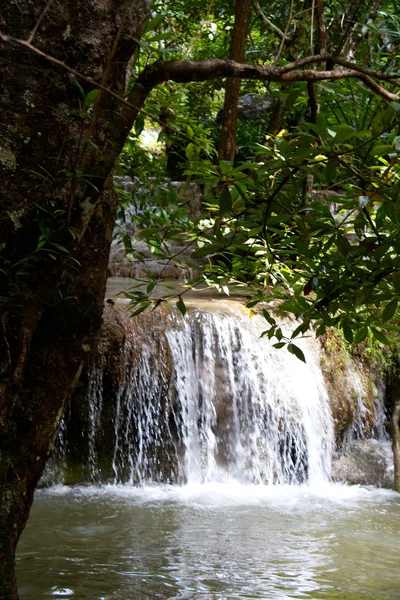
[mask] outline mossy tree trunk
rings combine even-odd
[[[35,489],[52,446],[59,422],[101,322],[109,250],[116,211],[116,200],[108,180],[115,158],[131,125],[122,119],[120,102],[105,91],[92,104],[85,97],[94,87],[75,80],[68,71],[35,54],[30,49],[4,40],[0,45],[1,134],[0,149],[0,551],[0,600],[15,600],[18,596],[14,567],[16,545],[27,520]],[[126,66],[150,10],[150,0],[127,1],[123,0],[55,0],[43,18],[32,42],[35,47],[65,63],[79,72],[120,93],[124,91]],[[19,2],[0,0],[0,32],[26,41],[47,4],[47,0]]]

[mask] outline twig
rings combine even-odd
[[[284,37],[283,35],[278,51],[278,52],[273,62],[273,65],[277,63],[279,59],[284,45],[287,38],[288,33],[291,22],[292,21],[293,13],[294,0],[291,0],[291,2],[289,14],[284,33]]]
[[[211,10],[213,4],[213,0],[210,0],[206,15],[201,24],[200,30],[198,34],[192,41],[182,58],[185,60],[187,59],[196,43],[201,39],[201,36],[206,22],[209,18]]]
[[[253,4],[257,15],[261,20],[265,26],[273,32],[277,34],[281,39],[285,38],[285,33],[271,21],[267,17],[261,7],[258,1],[259,0],[253,0]],[[289,41],[288,39],[285,41]]]
[[[43,10],[39,18],[26,41],[30,45],[32,41],[37,32],[37,31],[41,24],[43,19],[45,16],[54,0],[49,0],[47,4]]]
[[[96,88],[102,89],[126,105],[131,107],[133,106],[118,94],[109,88],[99,83],[93,79],[84,75],[80,72],[58,59],[41,51],[26,40],[22,40],[2,33],[0,33],[0,40],[25,47],[30,51],[36,54],[47,61],[52,63],[58,66],[72,74],[76,77],[82,80]]]
[[[339,43],[335,51],[335,54],[338,55],[341,53],[357,24],[358,15],[364,3],[364,0],[358,0],[358,2],[354,8],[353,13]],[[346,15],[343,13],[343,17]]]

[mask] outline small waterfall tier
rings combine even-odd
[[[185,451],[180,466],[182,478],[190,482],[224,480],[228,478],[250,483],[292,483],[329,478],[333,436],[333,428],[327,393],[319,369],[311,352],[303,348],[308,358],[306,365],[286,351],[277,351],[268,339],[260,337],[264,323],[260,316],[251,318],[245,313],[227,314],[194,312],[166,333],[174,363],[174,382],[179,408],[181,437]]]
[[[297,341],[307,359],[305,364],[284,349],[277,350],[263,333],[265,322],[261,316],[250,316],[239,302],[203,301],[202,309],[188,305],[188,312],[184,317],[174,310],[158,309],[130,319],[124,304],[111,308],[116,325],[105,327],[97,350],[60,429],[53,464],[62,465],[59,480],[69,483],[82,481],[128,483],[191,483],[235,481],[240,483],[279,484],[315,483],[330,480],[334,438],[338,439],[338,419],[332,417],[332,394],[327,391],[321,363],[322,346],[310,337]],[[289,335],[295,324],[282,322],[282,330]]]

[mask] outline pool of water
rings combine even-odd
[[[398,600],[400,596],[400,496],[390,491],[322,484],[312,488],[305,486],[250,486],[228,483],[210,485],[129,487],[119,486],[69,488],[61,486],[37,493],[29,521],[19,546],[17,569],[21,600],[36,600],[53,597],[98,600],[128,600],[167,599],[181,600],[292,599]]]

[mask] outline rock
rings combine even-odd
[[[118,187],[131,197],[132,201],[127,203],[116,222],[114,233],[114,240],[111,247],[108,271],[109,277],[145,277],[145,271],[156,277],[175,279],[180,281],[194,277],[197,273],[195,265],[201,265],[203,261],[197,261],[191,258],[192,249],[187,249],[185,245],[180,245],[176,242],[169,244],[170,254],[179,256],[179,260],[158,260],[150,251],[146,243],[136,239],[137,227],[133,217],[150,204],[155,194],[167,193],[171,190],[175,192],[180,202],[184,200],[188,216],[195,220],[202,212],[202,193],[200,187],[194,184],[188,185],[184,182],[166,182],[150,180],[146,186],[138,181],[125,178],[117,181]],[[127,256],[121,237],[124,233],[128,235],[134,250],[131,256]]]
[[[333,477],[336,482],[344,482],[354,485],[373,485],[390,489],[393,489],[393,459],[390,441],[382,441],[370,439],[368,440],[354,440],[347,444],[340,454],[333,461]]]

